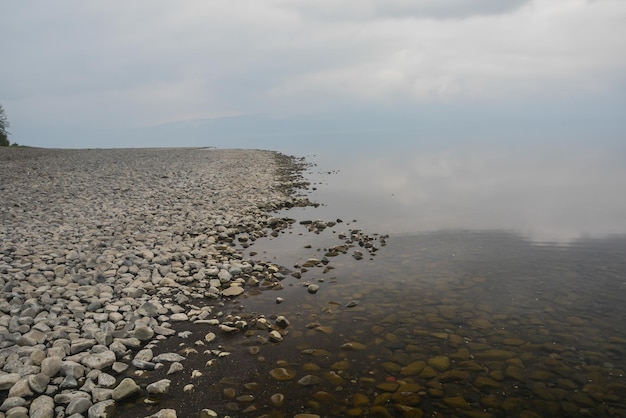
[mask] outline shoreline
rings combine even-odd
[[[270,286],[281,281],[280,265],[243,259],[241,248],[272,231],[277,232],[289,225],[270,214],[282,208],[312,204],[296,192],[307,185],[301,175],[305,162],[273,151],[207,149],[205,154],[188,148],[146,149],[52,150],[37,148],[22,148],[0,153],[2,179],[0,273],[4,303],[0,303],[0,383],[2,410],[7,416],[24,413],[40,417],[79,414],[102,418],[131,398],[168,393],[169,383],[162,379],[156,388],[137,384],[128,373],[171,368],[174,363],[185,365],[179,354],[155,356],[151,349],[175,334],[175,325],[197,323],[218,325],[223,333],[244,331],[250,324],[211,319],[212,306],[194,307],[195,301],[231,299],[252,286]],[[282,338],[280,325],[256,318],[255,329],[264,329],[269,340]],[[204,349],[210,348],[212,337],[207,334]]]

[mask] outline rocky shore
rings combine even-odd
[[[208,300],[232,299],[251,286],[276,286],[283,274],[277,265],[243,259],[240,248],[266,234],[277,234],[287,222],[270,213],[284,207],[308,205],[307,199],[294,193],[305,184],[300,175],[304,161],[269,151],[200,149],[146,149],[64,150],[19,148],[0,150],[0,406],[0,417],[110,417],[121,404],[139,393],[166,394],[171,381],[166,378],[140,385],[126,371],[163,369],[172,374],[184,368],[184,357],[175,352],[155,354],[152,349],[159,342],[177,333],[172,325],[184,322],[216,325],[223,334],[253,327],[266,333],[267,340],[281,340],[286,318],[216,319]],[[215,333],[209,333],[195,344],[219,357],[228,355],[212,345]],[[163,409],[151,416],[176,417],[175,410]],[[217,416],[209,408],[200,415]]]

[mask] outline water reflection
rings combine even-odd
[[[264,330],[254,329],[233,336],[217,332],[219,347],[231,354],[207,368],[211,356],[199,349],[186,356],[185,368],[206,372],[193,381],[197,388],[192,397],[182,392],[190,374],[173,375],[172,394],[147,405],[151,413],[166,407],[179,408],[182,416],[200,416],[199,409],[209,406],[222,416],[291,417],[300,412],[323,416],[386,417],[461,416],[493,418],[520,416],[608,417],[626,414],[624,373],[626,336],[622,324],[626,311],[625,238],[582,240],[568,246],[536,246],[512,233],[449,231],[391,237],[388,244],[374,257],[356,260],[348,254],[330,257],[329,264],[303,269],[301,279],[286,275],[281,290],[252,288],[234,301],[224,300],[218,307],[223,316],[236,315],[246,319],[262,314],[272,319],[270,312],[286,316],[290,322],[283,341],[275,344],[263,338]],[[250,247],[264,256],[281,253],[286,241],[301,252],[284,260],[289,267],[309,257],[322,258],[324,251],[303,243],[313,238],[332,246],[339,236],[328,229],[319,234],[308,232],[304,225],[296,224],[280,238],[259,240]],[[209,325],[173,324],[179,332],[182,325],[194,332],[194,338],[168,340],[160,350],[178,352],[215,328]],[[136,404],[124,416],[147,416],[145,404]],[[319,293],[309,294],[302,283],[315,280],[320,286]],[[156,371],[149,381],[164,377],[165,370]],[[278,295],[285,299],[280,305],[274,302]],[[181,411],[180,399],[186,399]]]
[[[320,166],[314,172],[325,173],[338,169],[333,175],[317,177],[321,183],[313,198],[328,205],[319,211],[319,216],[342,216],[361,220],[374,229],[392,233],[413,233],[429,231],[457,229],[486,230],[508,230],[521,233],[535,242],[566,242],[583,237],[598,237],[626,233],[626,196],[621,191],[626,183],[626,167],[623,154],[607,147],[557,146],[534,147],[514,146],[475,148],[462,147],[424,151],[410,150],[402,151],[392,150],[374,155],[356,152],[348,156],[320,155],[310,158]]]

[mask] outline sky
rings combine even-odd
[[[405,146],[426,137],[431,141],[476,141],[487,138],[500,141],[585,140],[626,141],[626,1],[622,0],[201,0],[176,1],[146,0],[124,1],[4,1],[0,18],[0,101],[10,122],[11,141],[33,146],[72,148],[169,146],[202,146],[267,148],[306,153],[319,148],[381,147],[381,143]]]

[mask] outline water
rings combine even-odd
[[[252,290],[221,308],[224,313],[247,318],[276,313],[290,320],[282,343],[267,342],[254,331],[234,337],[217,336],[223,350],[232,352],[195,381],[198,392],[185,401],[185,417],[209,406],[221,415],[291,417],[298,412],[327,416],[390,416],[395,417],[626,416],[626,327],[626,198],[622,192],[626,177],[623,154],[614,148],[515,147],[458,148],[376,154],[358,153],[308,156],[316,164],[306,176],[314,182],[308,192],[310,198],[323,204],[316,208],[295,208],[277,214],[297,220],[277,237],[258,240],[243,252],[248,258],[273,261],[291,271],[302,271],[301,279],[287,275],[280,290]],[[322,230],[311,231],[300,220],[342,221]],[[186,361],[202,370],[209,357],[200,350]],[[295,373],[293,379],[278,381],[270,372],[281,367]],[[158,407],[176,407],[177,389],[170,398],[160,400]],[[303,285],[317,283],[320,291],[311,295]],[[323,261],[305,269],[301,268],[311,257]],[[329,250],[338,244],[350,247],[336,254]],[[171,347],[190,343],[172,338]],[[198,335],[215,328],[195,329]]]
[[[415,233],[454,229],[505,230],[523,234],[532,241],[565,243],[583,237],[602,237],[626,232],[626,196],[622,192],[626,179],[626,152],[622,147],[551,143],[525,145],[492,144],[476,146],[462,145],[430,145],[421,150],[413,147],[314,156],[309,157],[319,163],[318,170],[312,170],[311,177],[321,183],[314,195],[315,199],[327,205],[327,210],[316,211],[323,217],[341,216],[358,219],[373,228],[391,233]]]

